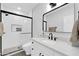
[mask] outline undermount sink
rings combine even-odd
[[[48,37],[45,38],[39,38],[37,39],[41,40],[46,43],[51,44],[51,43],[54,44],[58,44],[65,43],[71,45],[71,42],[69,41],[64,40],[67,38],[61,38],[57,37],[56,41],[48,39]]]
[[[65,43],[69,45],[71,45],[71,42],[70,41],[68,42],[61,38],[57,38],[56,41],[48,39],[49,38],[41,38],[42,41],[49,44],[55,45],[56,44],[60,44]]]

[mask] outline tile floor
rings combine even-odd
[[[17,53],[11,56],[32,56],[30,55],[26,55],[25,51],[24,51]]]

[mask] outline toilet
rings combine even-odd
[[[31,42],[24,44],[22,47],[26,54],[27,55],[31,55]]]

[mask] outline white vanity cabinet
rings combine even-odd
[[[38,42],[34,41],[32,41],[32,48],[31,55],[34,56],[64,56],[64,54],[60,53],[59,52],[52,49],[46,46],[45,46],[42,44]],[[53,46],[52,45],[52,47],[53,47]]]

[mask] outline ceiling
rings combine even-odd
[[[15,11],[20,11],[24,13],[28,14],[33,11],[31,10],[40,3],[2,3],[1,6],[2,10]]]

